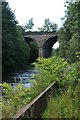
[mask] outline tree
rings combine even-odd
[[[33,18],[29,19],[30,20],[26,23],[25,27],[25,30],[29,31],[32,30],[32,29],[34,25],[33,20]]]
[[[41,31],[45,31],[50,32],[58,30],[57,29],[57,24],[53,23],[55,22],[52,23],[49,19],[50,18],[45,19],[43,26],[44,27],[38,28],[40,32]]]
[[[2,2],[2,20],[3,18],[2,23],[2,37],[3,35],[2,40],[2,57],[3,61],[2,66],[3,70],[2,68],[3,72],[10,71],[13,69],[14,71],[15,67],[15,60],[14,60],[16,52],[15,54],[15,48],[14,41],[16,38],[16,27],[17,21],[15,20],[15,16],[13,12],[11,10],[7,2]]]
[[[67,0],[66,7],[67,9],[65,15],[64,19],[65,19],[63,26],[61,28],[58,33],[60,46],[60,50],[59,52],[60,56],[61,56],[67,59],[67,61],[71,63],[76,61],[77,60],[76,55],[76,53],[80,51],[80,27],[79,25],[80,21],[79,17],[80,19],[80,2],[74,2],[74,0],[69,0],[68,2]]]
[[[30,51],[30,62],[35,62],[38,57],[38,53],[39,49],[38,51],[38,46],[36,42],[34,41],[33,41],[29,43]]]
[[[22,69],[26,69],[29,64],[30,56],[30,47],[29,46],[25,41],[22,35],[22,34],[24,31],[24,30],[21,26],[17,25],[19,26],[16,26],[17,32],[17,40],[15,42],[16,58],[15,57],[16,65],[16,69],[18,70]]]
[[[2,20],[3,18],[2,25],[2,37],[3,35],[2,40],[2,61],[3,59],[2,66],[3,74],[6,73],[15,72],[13,71],[18,70],[26,68],[26,67],[29,63],[30,53],[30,49],[28,45],[25,41],[22,34],[24,31],[24,30],[21,26],[17,26],[17,21],[15,20],[15,16],[13,12],[11,10],[7,2],[2,2]]]

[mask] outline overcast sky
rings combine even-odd
[[[63,17],[64,17],[65,13],[64,14],[65,9],[64,4],[65,0],[7,0],[5,1],[9,2],[9,6],[11,7],[12,11],[15,11],[15,15],[17,20],[19,23],[19,24],[24,26],[26,22],[27,21],[31,18],[33,18],[34,25],[34,29],[32,30],[36,31],[37,29],[37,27],[42,27],[45,19],[48,18],[49,18],[51,22],[53,22],[57,24],[59,28],[61,27],[62,23],[60,19]],[[58,47],[59,46],[58,41],[56,44],[55,42],[54,48]]]
[[[34,24],[34,29],[35,31],[37,27],[39,27],[43,26],[44,20],[47,18],[49,18],[51,22],[56,22],[54,23],[58,24],[59,27],[61,27],[61,20],[60,20],[63,16],[64,18],[64,10],[65,12],[64,4],[65,0],[8,0],[6,1],[10,3],[9,4],[13,12],[15,10],[16,19],[17,19],[20,25],[24,25],[26,22],[26,20],[29,20],[32,16]]]

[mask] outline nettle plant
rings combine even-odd
[[[64,72],[65,68],[66,69],[69,64],[63,59],[59,57],[53,56],[55,57],[47,58],[49,59],[43,58],[39,58],[37,61],[37,63],[34,63],[35,66],[39,73],[39,78],[37,79],[42,79],[42,81],[41,85],[42,84],[47,87],[49,84],[55,81],[56,81],[61,84],[64,84],[62,83],[67,81],[64,80],[64,74],[63,76]],[[41,82],[40,80],[35,80],[40,84],[39,82]]]
[[[59,56],[55,56],[53,57],[46,59],[48,58],[41,58],[37,59],[37,62],[35,63],[34,64],[36,68],[37,69],[39,74],[37,74],[39,75],[35,77],[36,79],[37,85],[38,83],[38,89],[40,86],[40,90],[41,88],[43,89],[45,88],[53,82],[56,81],[58,82],[59,87],[64,87],[71,83],[74,84],[78,82],[80,78],[79,79],[80,73],[80,62],[77,62],[70,65],[69,63],[62,58],[58,57]]]

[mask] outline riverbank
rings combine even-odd
[[[75,90],[75,85],[78,83],[80,74],[79,72],[79,68],[80,62],[75,63],[73,64],[69,64],[62,58],[61,58],[54,56],[54,57],[46,59],[47,58],[39,58],[37,63],[35,63],[35,66],[38,71],[38,75],[35,76],[35,80],[32,81],[31,87],[27,88],[26,88],[22,85],[21,84],[14,89],[14,88],[9,85],[11,84],[4,83],[3,85],[5,89],[5,91],[4,91],[6,95],[3,99],[3,117],[5,118],[9,118],[14,116],[17,112],[23,108],[28,104],[35,98],[43,91],[52,83],[55,81],[57,81],[59,90],[63,90],[63,92],[66,90],[69,85],[70,84]],[[62,103],[61,108],[63,105]],[[38,105],[37,107],[39,108]]]

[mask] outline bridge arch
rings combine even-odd
[[[31,63],[36,61],[36,60],[38,57],[39,52],[39,48],[37,42],[33,39],[29,37],[26,37],[25,40],[28,45],[29,45],[30,49],[30,61]]]
[[[28,43],[32,42],[33,40],[34,42],[34,39],[30,37],[25,37],[25,41]]]
[[[38,43],[39,53],[39,57],[46,57],[47,58],[51,56],[52,50],[52,46],[57,42],[57,38],[58,38],[56,34],[56,31],[52,31],[54,32],[25,32],[24,37],[26,41],[27,42],[34,41],[32,40],[36,41],[37,45]]]
[[[57,37],[50,37],[52,38],[48,38],[43,44],[43,48],[42,46],[43,50],[43,57],[46,58],[50,57],[52,54],[52,49],[53,45],[57,42]]]

